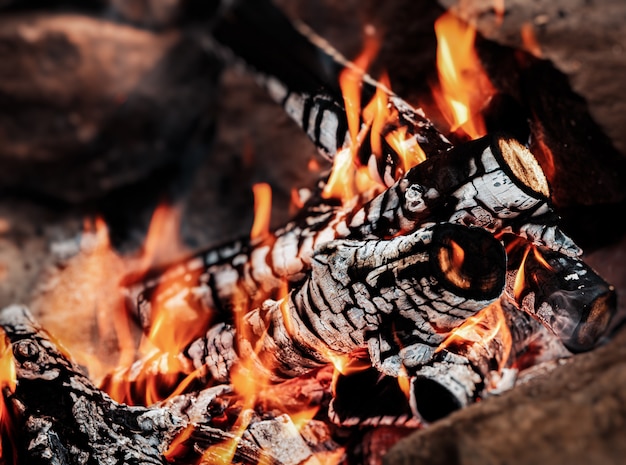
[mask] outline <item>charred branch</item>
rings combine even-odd
[[[269,1],[240,1],[224,7],[224,11],[215,19],[211,29],[211,34],[219,50],[225,48],[246,66],[254,73],[273,99],[282,105],[286,112],[309,137],[325,157],[333,159],[338,151],[353,144],[348,129],[348,117],[339,83],[339,75],[345,71],[351,72],[363,81],[359,86],[363,108],[374,97],[377,91],[384,93],[389,113],[394,115],[385,126],[382,134],[374,134],[384,140],[385,135],[400,127],[406,129],[407,137],[420,146],[427,157],[445,152],[452,145],[426,117],[421,109],[415,109],[385,86],[372,78],[336,50],[327,42],[303,24],[293,22],[279,9]],[[359,159],[363,165],[375,166],[380,179],[387,185],[392,184],[402,173],[400,158],[390,145],[386,143],[382,153],[373,153],[370,145],[366,143],[358,147]],[[369,140],[371,122],[360,120],[360,141]]]

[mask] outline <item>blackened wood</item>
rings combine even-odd
[[[254,360],[258,370],[275,380],[299,376],[332,361],[333,356],[346,355],[367,349],[373,365],[380,371],[391,376],[398,376],[403,365],[414,366],[429,359],[450,330],[458,326],[467,318],[498,298],[503,290],[506,259],[502,244],[482,229],[449,224],[439,224],[388,240],[337,240],[326,243],[314,253],[310,276],[281,301],[268,300],[259,308],[248,312],[239,326],[222,325],[209,331],[207,337],[193,343],[188,352],[197,368],[207,364],[218,379],[227,379],[232,365],[239,357]],[[462,250],[469,265],[451,259],[456,248]]]
[[[509,249],[508,254],[510,258],[506,295],[515,302],[523,310],[541,322],[562,340],[566,347],[574,352],[579,352],[589,350],[608,341],[614,328],[623,322],[624,316],[617,314],[617,298],[615,288],[580,258],[568,256],[543,247],[529,248],[527,244],[517,241]]]
[[[338,150],[350,144],[346,111],[339,83],[339,76],[345,69],[356,69],[355,65],[303,24],[294,23],[279,9],[269,1],[240,1],[226,7],[222,15],[216,18],[211,28],[211,35],[258,75],[259,80],[267,89],[270,96],[283,105],[286,111],[314,142],[323,155],[332,159]],[[450,148],[450,142],[437,130],[420,109],[416,109],[366,74],[361,87],[361,99],[363,108],[373,97],[378,87],[387,95],[389,108],[397,112],[397,118],[383,130],[382,136],[398,127],[406,127],[408,136],[418,143],[428,157],[445,151]],[[379,154],[378,169],[380,179],[389,184],[402,173],[397,153],[386,144],[385,153]],[[370,144],[364,144],[359,149],[359,160],[364,164],[368,163],[372,154]]]

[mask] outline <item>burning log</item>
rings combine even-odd
[[[467,322],[439,347],[431,360],[417,369],[411,376],[410,404],[415,416],[428,424],[474,402],[480,398],[507,390],[513,386],[519,371],[538,364],[568,357],[572,355],[549,330],[503,297],[499,302],[484,309],[479,318]]]
[[[382,373],[397,377],[403,366],[412,367],[429,360],[447,333],[500,296],[504,286],[505,254],[499,241],[482,229],[449,224],[439,224],[388,240],[340,240],[328,242],[314,253],[310,277],[281,301],[266,301],[262,307],[246,314],[237,328],[225,323],[211,329],[206,337],[193,343],[187,351],[197,368],[207,366],[217,380],[228,380],[230,368],[238,357],[254,360],[258,370],[274,380],[296,377],[331,361],[333,357],[344,356],[367,349],[373,365]]]
[[[163,303],[174,296],[187,300],[191,308],[225,310],[231,308],[235,295],[245,295],[257,306],[286,282],[298,282],[304,278],[311,265],[311,257],[316,247],[335,238],[386,238],[412,231],[428,222],[451,222],[482,227],[495,234],[511,232],[554,250],[577,256],[582,252],[558,227],[558,217],[550,206],[548,186],[532,154],[514,140],[498,136],[490,136],[460,146],[416,166],[395,184],[369,202],[350,211],[343,210],[337,203],[325,202],[308,206],[286,226],[275,231],[272,237],[259,242],[239,241],[219,249],[200,252],[190,259],[169,268],[167,274],[157,269],[155,279],[126,280],[125,285],[129,310],[145,325],[149,323],[154,300]]]
[[[507,252],[510,262],[505,295],[524,311],[535,318],[556,334],[566,347],[574,353],[589,350],[605,342],[614,328],[624,318],[614,318],[617,309],[615,288],[601,277],[588,265],[578,258],[565,255],[543,247],[533,248],[514,246]]]
[[[514,139],[503,136],[487,136],[458,146],[446,153],[423,162],[412,169],[401,179],[355,214],[350,224],[351,236],[362,237],[392,235],[411,230],[427,221],[445,221],[482,227],[495,234],[511,232],[539,245],[574,256],[580,255],[582,251],[558,226],[559,218],[551,206],[549,198],[549,187],[542,170],[531,152]]]
[[[403,173],[401,158],[395,149],[385,140],[387,135],[403,127],[407,141],[404,145],[417,145],[426,157],[445,152],[452,146],[447,138],[437,130],[420,109],[415,109],[381,83],[375,80],[353,62],[349,61],[328,43],[303,24],[291,22],[271,1],[233,1],[214,19],[210,32],[217,50],[233,59],[233,54],[251,70],[273,99],[282,105],[286,112],[316,145],[322,155],[332,160],[342,148],[350,147],[358,153],[358,159],[362,164],[371,166],[379,179],[389,186]],[[382,92],[389,116],[380,133],[372,136],[379,138],[383,147],[379,153],[367,142],[373,129],[372,121],[366,121],[360,116],[357,126],[358,142],[350,132],[351,118],[346,108],[340,87],[340,75],[346,72],[359,81],[360,101],[366,104]]]
[[[149,407],[133,406],[118,403],[96,387],[85,374],[34,320],[27,308],[20,306],[10,306],[0,311],[0,324],[13,348],[16,371],[16,385],[13,391],[6,386],[3,393],[15,422],[17,455],[20,461],[37,464],[108,463],[140,463],[145,464],[184,463],[172,455],[172,447],[179,446],[202,457],[201,463],[214,463],[220,453],[230,450],[224,443],[228,441],[237,446],[230,452],[238,463],[248,464],[265,463],[277,465],[296,465],[312,456],[312,450],[304,439],[298,434],[289,418],[285,416],[252,421],[240,439],[231,430],[214,427],[213,423],[223,422],[224,408],[236,403],[232,388],[227,384],[176,397]],[[178,439],[182,431],[188,431],[188,438]],[[284,444],[290,444],[290,451],[286,451]],[[327,448],[333,446],[327,437]]]

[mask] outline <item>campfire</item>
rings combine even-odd
[[[24,50],[41,40],[39,28],[50,28],[65,70],[74,66],[65,55],[73,38],[86,36],[75,54],[109,58],[80,70],[87,82],[105,72],[122,80],[114,93],[92,108],[86,98],[70,119],[91,151],[106,148],[107,162],[85,162],[71,170],[101,174],[102,184],[69,181],[63,195],[78,223],[76,236],[50,242],[48,262],[28,300],[11,299],[1,311],[2,463],[109,464],[370,464],[458,462],[461,449],[447,441],[468,424],[465,415],[486,410],[536,382],[576,384],[559,370],[583,365],[592,357],[608,366],[620,351],[607,352],[625,321],[618,284],[598,270],[584,233],[573,229],[573,213],[585,219],[597,205],[622,205],[624,164],[616,150],[606,150],[597,161],[586,152],[588,140],[572,150],[554,140],[563,120],[579,121],[577,113],[551,120],[556,111],[529,92],[528,109],[510,83],[543,66],[541,45],[527,23],[519,30],[524,44],[507,50],[479,34],[473,3],[430,7],[434,71],[418,96],[400,92],[403,74],[383,62],[397,32],[368,21],[356,52],[350,56],[278,4],[256,0],[211,5],[108,2],[90,11],[48,12],[8,1],[5,38],[24,37]],[[251,181],[245,204],[255,210],[250,222],[233,210],[231,224],[210,218],[203,243],[191,246],[180,234],[192,198],[188,193],[207,152],[225,150],[210,137],[237,138],[218,110],[236,93],[220,95],[222,72],[251,82],[282,120],[261,122],[276,133],[299,138],[289,168],[307,181],[282,193],[254,170],[257,148],[238,140],[236,175]],[[122,116],[140,109],[149,121],[139,132],[159,140],[148,149]],[[578,197],[592,191],[579,164],[588,161],[599,191],[579,209]],[[169,80],[170,64],[202,70],[203,85],[185,75]],[[507,2],[490,2],[488,10],[500,28],[506,20]],[[206,188],[233,196],[230,184],[222,180]],[[160,105],[149,106],[162,86],[173,89]],[[97,25],[114,45],[93,45]],[[36,195],[53,197],[54,183],[45,181]],[[116,230],[136,235],[142,224],[139,247],[128,237],[115,237]],[[102,134],[94,136],[110,108],[116,109]],[[228,229],[239,220],[249,229],[237,236]],[[255,115],[255,99],[243,96],[245,111]],[[61,174],[72,162],[72,157],[52,163]],[[140,81],[148,89],[138,96],[126,91]],[[172,165],[171,156],[183,147],[190,152]],[[129,70],[123,79],[116,75],[115,60]],[[121,44],[137,54],[132,60],[115,48]],[[136,192],[146,189],[146,198],[124,204]],[[588,139],[595,141],[597,125],[588,123]],[[135,216],[130,227],[120,227],[127,212]],[[172,49],[174,58],[159,56],[158,47]],[[439,433],[441,448],[424,438]],[[172,129],[159,121],[172,112]],[[156,64],[160,73],[139,76]],[[503,80],[498,62],[512,75]],[[43,140],[36,157],[49,149]],[[277,194],[285,207],[277,213]],[[264,169],[281,171],[277,162]],[[565,142],[579,138],[564,132]],[[573,158],[583,153],[570,172]]]

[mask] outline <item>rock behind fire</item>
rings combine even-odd
[[[212,137],[213,107],[215,90],[221,69],[220,62],[203,51],[198,43],[177,30],[154,32],[80,14],[29,11],[3,14],[0,20],[0,165],[0,187],[31,191],[73,202],[81,202],[145,178],[165,164],[200,158],[207,153]]]

